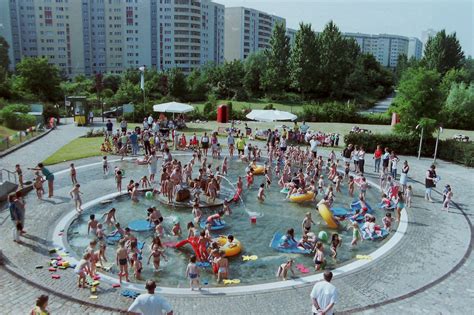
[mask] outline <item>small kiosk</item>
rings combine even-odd
[[[79,126],[86,126],[88,123],[89,107],[87,103],[87,97],[85,96],[69,96],[68,98],[67,96],[67,101],[72,110],[73,115],[75,124]]]

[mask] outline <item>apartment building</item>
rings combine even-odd
[[[273,29],[277,23],[282,23],[286,26],[286,19],[253,9],[242,7],[225,8],[225,35],[226,41],[224,51],[225,59],[229,61],[236,60],[243,60],[253,53],[270,47],[269,42]]]
[[[374,35],[358,33],[344,33],[343,36],[347,38],[352,38],[357,42],[362,52],[372,54],[377,60],[381,64],[386,67],[393,68],[397,66],[399,55],[404,54],[408,56],[409,38],[404,36],[384,34]]]
[[[13,68],[24,56],[46,56],[52,64],[59,66],[67,75],[72,76],[83,73],[87,75],[102,72],[120,73],[129,68],[137,68],[144,65],[150,68],[165,70],[176,67],[188,72],[209,62],[220,63],[224,62],[224,6],[208,0],[29,0],[1,0],[0,5],[0,35],[4,36],[11,46],[10,53]]]
[[[420,60],[422,58],[423,52],[423,45],[422,41],[417,38],[413,37],[409,39],[408,52],[408,53],[407,57],[410,58],[414,57],[416,60]]]
[[[290,38],[290,45],[293,46],[295,42],[297,30],[289,28],[286,28],[286,36]]]

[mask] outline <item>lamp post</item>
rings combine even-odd
[[[434,155],[433,164],[435,164],[437,156],[438,145],[439,141],[440,133],[444,132],[443,131],[443,129],[441,125],[438,129],[437,137],[436,142]]]
[[[424,128],[419,124],[416,126],[416,130],[419,130],[417,129],[421,128],[421,133],[419,145],[418,156],[418,160],[420,160],[421,152],[423,137]]]

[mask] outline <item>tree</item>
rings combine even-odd
[[[464,62],[464,54],[455,33],[447,35],[444,29],[437,33],[434,37],[430,37],[427,42],[424,53],[423,63],[428,69],[437,70],[443,77],[447,71],[453,68],[458,69],[462,67]]]
[[[143,98],[142,91],[139,85],[130,81],[124,80],[117,91],[113,97],[112,102],[118,105],[126,104],[130,103],[141,104],[143,103]]]
[[[277,23],[274,29],[269,43],[270,45],[270,49],[265,50],[265,55],[267,59],[267,63],[262,80],[261,78],[262,87],[265,91],[273,93],[277,92],[278,93],[284,92],[288,87],[289,83],[289,73],[288,64],[290,56],[290,38],[286,36],[286,29],[284,23]]]
[[[59,84],[60,86],[61,79],[59,73],[59,69],[54,65],[50,65],[47,58],[28,58],[21,59],[21,62],[17,64],[17,72],[21,79],[21,86],[23,90],[31,92],[40,99],[46,101],[55,101],[61,98]]]
[[[187,78],[187,83],[189,90],[189,95],[188,99],[191,101],[201,101],[205,100],[206,96],[207,93],[209,89],[206,81],[204,77],[199,69],[194,69],[191,73]]]
[[[231,99],[239,93],[243,93],[243,79],[245,75],[244,66],[242,61],[238,60],[235,60],[230,62],[225,62],[220,68],[220,77],[216,87],[218,93],[220,97]]]
[[[436,71],[420,67],[418,68],[411,68],[406,71],[401,80],[398,89],[398,93],[394,101],[393,110],[400,115],[400,124],[397,125],[397,131],[404,133],[412,133],[416,132],[415,128],[420,122],[422,118],[428,118],[438,121],[440,110],[441,112],[443,98],[439,89],[440,79],[440,74]],[[429,129],[425,130],[427,135],[431,135],[434,130],[432,125]]]
[[[244,70],[245,74],[243,80],[243,84],[244,88],[251,96],[256,97],[260,97],[262,94],[262,69],[265,69],[267,62],[267,58],[264,52],[257,52],[250,55],[245,59],[244,64]]]
[[[453,68],[453,69],[448,70],[442,79],[442,80],[440,84],[440,90],[445,100],[447,98],[453,84],[462,82],[469,83],[468,74],[468,73],[465,68],[457,69]]]
[[[114,93],[117,92],[120,86],[122,79],[120,75],[116,74],[112,74],[108,73],[103,77],[103,81],[104,89],[109,89],[113,91]]]
[[[314,90],[316,80],[319,76],[318,72],[319,66],[319,57],[317,53],[318,49],[316,39],[316,34],[312,29],[311,24],[307,24],[301,23],[299,29],[296,34],[294,46],[291,52],[290,63],[290,78],[292,87],[298,90],[303,95]]]
[[[451,88],[443,111],[443,116],[448,126],[457,128],[458,129],[472,129],[472,118],[474,115],[474,82],[469,85],[463,82],[461,83],[454,83]]]
[[[184,99],[186,97],[187,91],[186,79],[185,76],[181,70],[177,68],[173,68],[169,73],[169,95],[176,98],[180,99]]]
[[[331,20],[325,27],[323,31],[317,38],[319,44],[320,62],[320,67],[318,85],[318,91],[322,97],[341,98],[343,90],[340,88],[343,86],[347,76],[353,72],[355,61],[360,52],[359,47],[355,41],[351,39],[347,39],[343,38],[341,33],[336,25]]]

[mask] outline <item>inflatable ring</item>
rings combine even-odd
[[[289,196],[290,201],[294,202],[299,203],[310,201],[312,201],[314,197],[314,192],[310,191],[303,194],[297,193]]]
[[[237,255],[241,252],[242,248],[241,244],[239,240],[235,239],[232,245],[229,244],[226,236],[221,236],[213,240],[217,242],[220,248],[220,250],[224,251],[226,256],[229,257]]]
[[[255,175],[263,175],[265,171],[265,169],[263,165],[256,165],[258,166],[254,167],[251,166],[253,170],[252,173]]]
[[[329,228],[336,229],[339,227],[339,223],[338,222],[334,217],[332,213],[325,204],[320,204],[318,207],[319,212],[321,216],[326,223]]]

